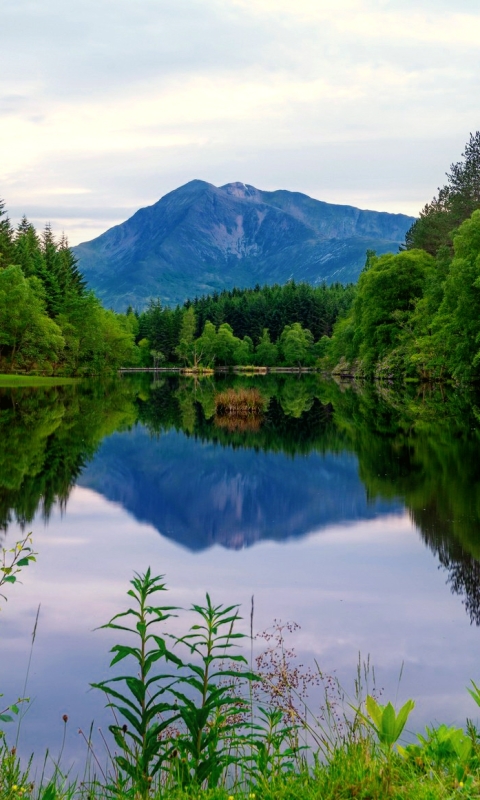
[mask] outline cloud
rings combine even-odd
[[[480,9],[468,0],[456,4],[391,0],[340,0],[336,3],[311,0],[203,0],[77,1],[75,9],[59,0],[46,0],[41,6],[28,0],[6,0],[2,6],[0,104],[0,126],[5,158],[0,169],[1,190],[15,219],[20,209],[50,218],[54,226],[68,222],[72,243],[108,226],[117,214],[157,200],[161,194],[196,176],[217,184],[236,179],[266,188],[288,188],[304,191],[322,199],[366,207],[415,213],[432,196],[450,163],[458,158],[470,131],[478,128],[478,90],[477,43],[480,33]],[[79,207],[77,219],[70,211]]]

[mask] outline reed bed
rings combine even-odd
[[[244,417],[259,416],[263,414],[267,406],[268,402],[256,388],[242,388],[236,389],[230,388],[215,394],[215,406],[217,416]]]

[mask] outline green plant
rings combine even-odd
[[[402,734],[404,728],[408,718],[415,705],[414,701],[410,699],[404,704],[397,714],[393,705],[390,701],[384,706],[379,704],[371,695],[368,695],[365,703],[368,718],[358,709],[354,709],[361,717],[374,731],[378,739],[381,746],[389,753]]]
[[[31,792],[31,785],[29,782],[29,775],[32,759],[29,760],[26,769],[23,769],[15,747],[11,748],[7,744],[4,733],[0,731],[0,798],[16,798],[20,800]]]
[[[477,705],[480,706],[480,689],[472,679],[471,682],[473,689],[467,687],[467,690]]]
[[[168,686],[159,685],[171,676],[150,672],[155,664],[162,660],[168,660],[182,667],[178,658],[167,648],[165,639],[153,632],[153,628],[171,617],[175,607],[154,605],[154,596],[166,590],[162,575],[153,577],[149,568],[145,574],[136,574],[131,582],[132,588],[126,593],[135,601],[136,606],[116,615],[102,627],[126,632],[135,636],[139,646],[117,644],[109,651],[115,654],[111,662],[111,667],[128,657],[135,661],[138,675],[122,675],[91,685],[104,692],[108,699],[108,707],[125,720],[122,725],[117,721],[109,728],[122,754],[114,756],[117,769],[116,784],[108,788],[124,792],[130,787],[141,797],[148,796],[154,776],[161,770],[168,755],[162,735],[176,717],[172,709],[172,704],[163,699]],[[132,625],[120,624],[119,620],[132,620]]]
[[[17,580],[17,575],[26,567],[31,563],[36,561],[36,554],[30,545],[32,544],[31,534],[29,533],[21,540],[17,541],[13,548],[10,549],[2,548],[1,554],[0,571],[0,587],[6,584],[14,584]],[[6,601],[6,595],[0,594],[0,596]]]
[[[243,758],[239,748],[243,743],[243,734],[246,724],[244,714],[249,704],[237,693],[238,682],[258,680],[258,676],[247,670],[223,666],[225,661],[248,664],[244,656],[230,652],[239,639],[244,639],[246,635],[235,631],[235,625],[239,621],[238,606],[213,605],[207,592],[205,606],[193,605],[191,610],[200,618],[200,622],[192,625],[187,635],[176,638],[176,644],[184,644],[189,648],[190,654],[199,657],[199,663],[185,663],[188,674],[179,678],[179,683],[188,688],[192,696],[172,687],[171,691],[177,702],[178,714],[186,729],[176,740],[178,755],[176,762],[178,779],[182,786],[200,786],[205,784],[210,788],[217,786],[221,780],[225,780],[230,766],[242,764]]]
[[[459,728],[442,724],[437,728],[426,728],[426,735],[417,734],[418,743],[408,745],[404,748],[399,747],[399,752],[404,758],[413,762],[420,769],[424,771],[433,770],[442,770],[454,775],[457,781],[464,783],[468,778],[470,772],[479,766],[476,751],[476,733],[474,729],[470,731],[470,735]]]
[[[298,767],[302,766],[300,757],[301,751],[306,749],[306,746],[298,747],[298,734],[299,724],[286,724],[283,710],[279,708],[267,708],[259,707],[257,721],[253,726],[248,740],[250,747],[250,762],[249,773],[255,784],[260,785],[268,784],[287,773],[294,773]]]
[[[21,540],[17,541],[14,547],[10,549],[2,548],[1,556],[0,577],[0,587],[5,584],[14,584],[17,580],[17,576],[21,571],[25,567],[36,560],[36,555],[30,546],[32,542],[30,533]],[[19,714],[21,703],[28,702],[28,698],[19,698],[16,703],[10,705],[4,708],[0,712],[0,723],[7,723],[13,720],[12,714],[16,716]],[[6,747],[4,739],[2,738],[2,747]],[[7,600],[6,595],[0,594],[3,599]],[[4,736],[3,731],[0,730],[0,738]],[[4,696],[0,693],[0,699]]]

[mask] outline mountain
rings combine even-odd
[[[360,210],[354,207],[330,204],[313,199],[304,194],[282,190],[267,192],[238,182],[219,187],[200,180],[194,180],[166,195],[153,205],[139,210],[127,221],[110,229],[95,239],[74,248],[80,268],[88,282],[106,305],[122,311],[129,305],[142,309],[150,297],[160,297],[164,304],[175,304],[198,295],[230,288],[285,282],[290,279],[312,283],[340,281],[344,283],[356,280],[364,264],[366,249],[373,249],[380,253],[397,250],[414,218],[399,214]]]

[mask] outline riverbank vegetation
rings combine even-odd
[[[220,366],[245,365],[311,367],[348,376],[368,378],[468,382],[480,378],[480,132],[471,135],[460,161],[452,165],[447,175],[447,183],[424,209],[407,234],[405,245],[398,254],[386,254],[379,257],[372,251],[368,252],[365,267],[356,286],[313,287],[291,281],[286,285],[225,292],[187,302],[182,309],[163,309],[157,300],[138,316],[139,327],[137,340],[145,365],[153,364],[153,352],[158,354],[161,363]]]
[[[0,372],[64,376],[102,373],[114,370],[135,358],[135,345],[131,322],[127,316],[105,310],[92,292],[88,291],[66,238],[56,239],[48,224],[40,236],[25,217],[14,230],[4,211],[4,204],[0,201]]]
[[[0,372],[11,373],[70,376],[99,374],[125,367],[181,367],[197,371],[219,366],[314,366],[318,355],[317,343],[322,336],[331,334],[335,321],[351,304],[354,288],[338,285],[317,287],[291,282],[285,286],[267,286],[244,290],[238,289],[195,299],[175,308],[163,307],[160,300],[152,300],[147,309],[140,313],[130,309],[123,315],[106,310],[86,285],[66,238],[56,239],[48,224],[40,236],[25,217],[15,230],[4,213],[4,205],[0,202]]]
[[[93,735],[85,736],[87,767],[77,780],[73,767],[64,768],[60,758],[47,759],[47,769],[35,777],[29,763],[24,764],[8,738],[9,725],[18,713],[18,703],[4,709],[0,717],[0,800],[60,800],[114,798],[129,800],[201,798],[219,800],[268,798],[338,800],[362,797],[371,800],[446,800],[453,797],[480,797],[480,732],[471,719],[463,728],[439,724],[405,740],[405,730],[413,724],[415,703],[408,699],[397,712],[391,702],[380,701],[368,664],[359,663],[351,696],[317,666],[312,670],[299,665],[288,636],[296,626],[275,623],[272,629],[253,637],[253,604],[250,616],[250,633],[246,632],[237,605],[215,604],[209,596],[186,611],[161,601],[167,588],[162,577],[148,571],[134,576],[128,594],[128,607],[102,626],[118,634],[120,641],[111,648],[111,678],[91,684],[112,710],[109,742],[102,733],[108,756],[107,761],[97,753]],[[473,715],[480,704],[480,691],[473,680],[469,688]],[[323,687],[317,709],[308,692],[313,686]],[[267,648],[253,655],[254,642]],[[63,718],[65,734],[69,723],[66,714]]]
[[[406,236],[406,249],[397,255],[389,254],[378,257],[369,253],[364,271],[360,276],[351,308],[336,325],[332,336],[323,340],[323,366],[341,374],[383,379],[410,378],[425,381],[453,380],[459,382],[478,380],[480,373],[480,131],[470,136],[461,161],[451,166],[447,183],[423,210]]]

